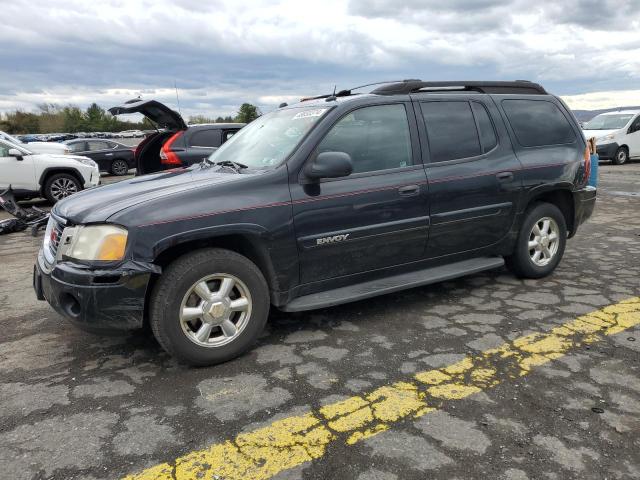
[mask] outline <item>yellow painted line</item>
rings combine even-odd
[[[343,442],[350,445],[389,429],[394,423],[406,418],[419,417],[440,407],[445,402],[463,399],[470,395],[495,386],[504,381],[517,378],[530,373],[533,368],[563,356],[575,348],[595,342],[607,335],[619,333],[640,323],[640,297],[635,297],[579,317],[548,332],[528,335],[442,368],[417,373],[411,381],[403,381],[380,387],[369,393],[349,398],[300,415],[276,421],[266,427],[247,433],[241,433],[234,438],[185,455],[170,463],[164,463],[126,477],[126,480],[187,480],[191,479],[258,480],[268,479],[278,473],[323,456],[331,442]]]

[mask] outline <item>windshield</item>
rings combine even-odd
[[[243,128],[217,150],[209,156],[209,160],[214,163],[225,162],[237,162],[243,164],[252,169],[257,169],[274,167],[283,162],[294,149],[305,135],[330,108],[307,107],[309,108],[293,108],[275,111],[260,117]]]
[[[4,132],[0,132],[0,138],[2,138],[14,144],[19,145],[23,145],[23,142],[17,138],[9,134]]]
[[[617,115],[605,114],[601,114],[584,124],[583,129],[586,130],[611,130],[623,128],[633,116],[633,114],[621,114]]]

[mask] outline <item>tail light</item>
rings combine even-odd
[[[591,172],[591,151],[589,143],[587,142],[584,153],[584,172],[583,183],[587,183],[589,180]]]
[[[182,162],[179,158],[176,153],[171,150],[173,143],[183,135],[184,131],[179,131],[170,137],[164,144],[161,149],[160,156],[160,161],[162,165],[171,166],[182,166]]]

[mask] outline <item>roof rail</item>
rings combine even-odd
[[[481,93],[494,94],[535,94],[542,95],[547,94],[546,90],[539,84],[524,80],[508,81],[435,81],[427,82],[419,80],[406,80],[401,82],[391,83],[377,88],[371,92],[372,94],[383,95],[392,95],[416,93],[423,91],[445,91],[449,90],[458,91],[473,91]]]

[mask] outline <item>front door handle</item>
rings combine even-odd
[[[407,186],[399,187],[398,191],[401,196],[413,196],[418,195],[420,191],[420,187],[417,185],[411,185]]]
[[[513,172],[508,171],[506,172],[501,172],[496,175],[496,178],[501,182],[506,182],[514,180],[514,176]]]
[[[113,153],[107,153],[104,155],[109,156],[113,156]]]

